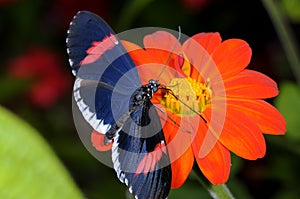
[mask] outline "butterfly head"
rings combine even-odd
[[[148,101],[152,98],[154,93],[158,91],[158,88],[160,84],[157,81],[153,80],[149,80],[147,85],[142,86],[134,92],[132,101],[133,103],[133,105],[137,106],[142,104],[147,101]]]

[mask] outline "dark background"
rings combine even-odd
[[[261,1],[246,0],[242,1],[232,0],[149,0],[138,3],[133,1],[75,0],[0,0],[0,36],[1,40],[0,55],[0,103],[21,117],[39,131],[63,163],[81,190],[87,198],[125,198],[126,187],[120,184],[115,175],[114,171],[98,162],[83,146],[76,131],[72,116],[71,95],[74,80],[67,59],[65,40],[69,23],[78,10],[88,10],[94,12],[106,20],[115,31],[119,32],[134,28],[150,26],[167,28],[175,30],[180,26],[183,33],[191,36],[200,32],[220,32],[223,39],[238,38],[245,40],[250,44],[253,52],[252,60],[249,68],[262,72],[272,78],[279,84],[279,89],[287,80],[295,86],[295,77],[287,59],[278,35]],[[300,142],[298,132],[289,137],[289,131],[285,137],[266,136],[267,146],[267,154],[265,158],[255,161],[247,161],[233,156],[233,166],[228,185],[232,192],[239,198],[296,198],[300,195],[299,170],[300,166],[299,153]],[[171,193],[170,198],[181,198],[181,193],[186,198],[210,198],[208,194],[192,175],[183,187]],[[276,1],[282,11],[287,16],[288,24],[298,40],[300,29],[300,18],[294,10],[300,10],[300,7],[291,6],[285,1]],[[270,103],[277,104],[272,99]]]

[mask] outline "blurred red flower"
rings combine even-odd
[[[0,0],[0,5],[5,4],[13,3],[17,1],[18,0]]]
[[[65,67],[60,58],[53,52],[43,47],[34,47],[29,49],[22,55],[11,60],[8,65],[8,74],[13,77],[16,78],[32,80],[32,83],[28,89],[28,97],[32,104],[38,107],[43,108],[48,108],[54,105],[59,99],[69,88],[71,84],[71,77],[62,69]]]
[[[52,18],[54,16],[63,27],[65,29],[69,28],[69,23],[77,12],[81,10],[87,10],[95,13],[100,15],[102,18],[107,19],[107,18],[110,13],[111,3],[110,1],[100,0],[94,1],[96,0],[84,0],[86,1],[78,0],[56,0],[54,1],[53,2],[53,14],[51,14]]]
[[[187,8],[192,11],[196,11],[200,10],[204,8],[209,4],[213,2],[213,0],[180,0],[183,5]]]

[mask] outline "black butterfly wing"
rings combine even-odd
[[[70,28],[68,32],[67,43],[70,64],[73,70],[73,74],[77,76],[74,86],[74,97],[77,105],[85,118],[93,128],[99,132],[104,133],[113,131],[111,135],[115,135],[112,153],[114,168],[117,173],[119,179],[128,186],[130,191],[138,198],[146,199],[166,198],[170,190],[171,180],[171,169],[167,149],[159,118],[150,101],[146,101],[144,104],[137,107],[130,113],[130,117],[126,116],[131,99],[132,94],[141,86],[141,82],[135,66],[131,58],[109,26],[99,17],[92,13],[85,11],[81,11],[74,18],[70,25]],[[115,121],[120,121],[120,118],[126,118],[120,129]]]
[[[165,140],[158,115],[150,101],[138,107],[131,115],[124,125],[122,129],[116,136],[113,143],[112,156],[115,170],[119,179],[129,187],[130,192],[140,199],[162,199],[167,197],[170,190],[172,176],[169,158]]]
[[[67,40],[67,51],[69,55],[69,60],[74,74],[77,78],[74,85],[74,98],[86,121],[96,130],[102,133],[106,133],[119,117],[128,109],[128,105],[131,94],[141,85],[140,79],[134,63],[128,53],[122,45],[117,37],[110,27],[99,16],[87,11],[79,11],[70,24]],[[86,85],[92,85],[90,87]]]

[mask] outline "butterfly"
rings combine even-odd
[[[127,186],[129,190],[136,198],[143,199],[158,199],[167,198],[171,185],[172,175],[168,151],[158,113],[151,101],[153,94],[159,89],[160,85],[158,81],[150,79],[147,84],[142,85],[139,74],[133,61],[117,36],[105,21],[95,14],[87,11],[79,11],[74,17],[70,25],[66,41],[67,47],[67,51],[72,72],[76,77],[74,84],[73,93],[75,101],[84,118],[94,130],[105,135],[104,144],[112,143],[112,153],[111,158],[113,166],[119,180]]]

